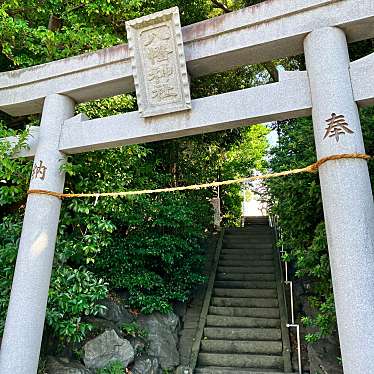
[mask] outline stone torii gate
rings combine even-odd
[[[130,144],[141,143],[233,128],[263,122],[313,115],[315,139],[318,158],[344,153],[365,153],[357,106],[374,105],[374,54],[350,63],[346,44],[374,37],[374,0],[269,0],[258,5],[182,28],[175,8],[127,23],[130,47],[123,45],[26,69],[0,74],[0,110],[15,116],[42,112],[41,127],[32,128],[28,140],[29,148],[18,152],[17,157],[34,157],[34,167],[29,188],[61,193],[64,187],[64,175],[60,168],[66,155]],[[345,374],[374,374],[374,205],[366,160],[346,159],[328,162],[319,169],[339,331]],[[34,374],[37,370],[61,201],[53,196],[30,194],[28,198],[0,356],[0,374]],[[241,65],[259,63],[304,53],[308,71],[280,72],[279,82],[267,85],[190,101],[187,71],[193,77],[227,70]],[[140,111],[91,120],[80,114],[74,117],[74,104],[133,91],[136,87]]]

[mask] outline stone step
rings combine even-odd
[[[253,229],[252,227],[248,226],[246,227],[229,227],[225,228],[225,234],[227,233],[231,233],[231,232],[235,233],[248,232],[248,231]],[[266,226],[263,227],[266,228]],[[270,226],[269,227],[270,229]]]
[[[235,253],[240,255],[241,254],[250,254],[254,255],[261,254],[274,254],[274,250],[272,245],[254,245],[227,243],[229,244],[223,243],[222,248],[222,253]]]
[[[222,244],[222,248],[227,249],[225,248],[234,249],[238,249],[247,250],[253,252],[257,250],[265,251],[263,252],[266,253],[265,250],[269,250],[273,248],[273,244],[253,244],[243,243],[223,242]]]
[[[284,372],[275,371],[271,369],[265,370],[267,369],[246,369],[230,367],[222,367],[210,366],[208,367],[204,367],[196,368],[194,372],[194,373],[199,374],[284,374]]]
[[[269,227],[265,226],[252,226],[254,227],[236,228],[225,228],[225,236],[228,235],[246,235],[254,233],[259,233],[263,234],[272,235],[273,233],[273,229]]]
[[[269,220],[254,220],[249,221],[245,219],[244,222],[245,226],[243,227],[270,227],[269,224]]]
[[[227,366],[243,368],[266,368],[283,369],[283,358],[279,356],[263,355],[235,354],[206,353],[199,353],[198,360],[198,366]]]
[[[251,259],[245,258],[240,259],[236,258],[237,259],[220,259],[219,261],[219,265],[222,266],[240,266],[238,267],[247,266],[260,266],[258,267],[265,266],[269,266],[274,267],[274,259],[266,260]]]
[[[211,306],[227,307],[225,306],[232,307],[243,307],[264,308],[271,308],[278,307],[278,300],[270,298],[266,299],[267,298],[232,298],[216,297],[212,297],[211,302]]]
[[[226,273],[218,272],[216,276],[216,281],[248,281],[274,281],[275,279],[275,274],[251,274],[246,272],[238,273]]]
[[[224,238],[225,239],[237,239],[235,238],[242,239],[264,239],[268,240],[273,239],[273,237],[272,233],[267,230],[257,229],[257,231],[254,227],[252,230],[246,232],[240,233],[234,234],[236,233],[225,233]]]
[[[224,236],[223,240],[233,241],[245,241],[253,243],[273,243],[274,241],[273,237],[267,234],[263,235],[256,234],[254,235],[230,235],[232,236],[226,235]]]
[[[273,236],[273,232],[271,228],[269,231],[269,228],[264,226],[260,227],[259,225],[258,227],[252,226],[254,227],[249,227],[244,229],[238,230],[231,230],[226,228],[225,231],[225,237],[228,236],[232,236],[237,237],[243,235],[254,235],[252,234],[260,235]]]
[[[247,255],[251,256],[262,255],[274,255],[275,251],[271,245],[265,246],[249,246],[243,245],[240,247],[232,247],[224,245],[222,247],[221,254],[240,255]]]
[[[247,236],[243,236],[245,235],[239,236],[233,236],[235,235],[229,236],[225,236],[223,239],[223,243],[228,242],[238,243],[251,244],[267,245],[272,244],[274,243],[274,239],[268,235],[263,235],[253,234],[255,235]]]
[[[258,298],[277,298],[277,291],[274,289],[238,289],[214,288],[213,293],[214,296],[221,297],[231,297],[248,298],[246,297],[253,298],[251,297]]]
[[[233,228],[225,228],[225,235],[243,235],[248,234],[253,232],[257,232],[264,233],[264,232],[268,233],[273,234],[273,229],[269,227],[263,226],[247,226],[249,227]]]
[[[241,237],[234,236],[230,237],[226,237],[223,239],[223,243],[237,243],[247,245],[272,245],[274,242],[273,238],[267,236],[261,237],[256,236],[252,237]]]
[[[221,307],[209,306],[209,314],[212,315],[233,316],[238,317],[253,317],[274,318],[279,318],[279,308],[263,308],[229,307]]]
[[[262,274],[274,274],[275,270],[274,266],[257,266],[259,267],[253,266],[235,266],[237,267],[231,266],[222,266],[219,264],[218,268],[218,272],[227,273],[225,274],[236,273],[241,273]]]
[[[269,235],[261,235],[258,234],[254,235],[241,236],[239,235],[225,236],[223,239],[224,241],[241,242],[264,243],[273,243],[274,241],[273,237]]]
[[[278,328],[235,328],[213,327],[204,327],[204,339],[229,340],[243,340],[247,341],[251,340],[268,341],[274,341],[281,340],[281,330]]]
[[[252,219],[246,222],[265,224],[241,228],[226,229],[218,265],[211,299],[198,358],[198,368],[193,372],[203,374],[226,374],[231,373],[242,374],[261,374],[270,373],[281,374],[284,364],[283,347],[276,278],[276,269],[273,230],[268,227],[266,218]]]
[[[220,256],[220,261],[223,260],[248,260],[248,261],[252,260],[265,261],[270,260],[274,261],[274,254],[262,254],[264,253],[252,254],[252,253],[248,251],[249,252],[244,254],[238,253],[240,254],[232,253],[222,253]]]
[[[280,327],[280,320],[278,319],[263,318],[241,317],[225,316],[209,315],[207,316],[206,325],[208,327],[235,327],[262,328],[276,328]]]
[[[257,231],[261,232],[268,231],[271,233],[273,233],[273,229],[268,226],[248,226],[246,227],[237,227],[225,228],[225,235],[237,235],[249,233],[254,231],[258,232]]]
[[[244,225],[245,228],[258,227],[270,227],[269,224],[269,220],[262,220],[250,221],[244,220]]]
[[[234,248],[222,246],[221,254],[230,255],[242,256],[247,255],[253,256],[262,255],[274,255],[274,249],[270,246],[269,246],[265,248],[257,248],[259,247],[253,248],[245,248],[247,247],[241,248]]]
[[[274,281],[236,281],[226,280],[222,281],[220,280],[216,280],[214,285],[216,288],[239,289],[275,289],[276,287],[276,282]]]
[[[282,341],[243,341],[221,340],[203,340],[201,343],[201,352],[220,353],[242,353],[259,354],[282,355]]]

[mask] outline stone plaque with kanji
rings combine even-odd
[[[178,7],[174,7],[154,14],[129,21],[126,24],[130,54],[132,61],[133,74],[138,102],[139,112],[142,117],[147,117],[191,109],[191,103],[189,83],[186,66],[180,20]]]

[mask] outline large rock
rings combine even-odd
[[[138,337],[134,337],[129,340],[134,349],[135,355],[137,357],[141,355],[147,351],[147,342],[146,338]]]
[[[129,341],[120,338],[113,329],[105,332],[94,339],[86,343],[84,347],[84,362],[86,366],[91,369],[96,369],[103,368],[114,362],[119,361],[126,367],[134,360],[134,350]]]
[[[328,338],[322,339],[316,343],[308,344],[308,355],[310,363],[310,373],[315,374],[343,374],[343,369],[337,358],[341,356],[339,349],[339,345],[337,337],[333,336]]]
[[[184,319],[187,311],[187,304],[184,302],[180,302],[178,301],[174,303],[174,313],[182,320]]]
[[[46,370],[47,369],[47,374],[88,374],[91,372],[81,364],[78,362],[71,362],[67,359],[66,358],[62,358],[48,357]]]
[[[120,325],[124,323],[129,323],[133,321],[134,317],[131,315],[123,304],[119,304],[110,299],[107,299],[100,301],[100,305],[103,305],[105,308],[99,312],[97,316]]]
[[[192,369],[186,366],[180,366],[176,369],[175,374],[193,374],[192,371]]]
[[[159,369],[159,364],[157,358],[153,357],[143,356],[136,360],[136,361],[131,371],[132,374],[157,374],[161,371]]]
[[[179,354],[177,348],[178,341],[177,330],[179,323],[178,317],[173,313],[162,315],[158,313],[151,314],[153,315],[139,317],[138,322],[140,325],[148,331],[149,348],[147,352],[149,356],[157,358],[162,369],[172,369],[179,365]]]

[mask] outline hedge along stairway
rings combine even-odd
[[[204,305],[200,320],[201,329],[192,353],[192,367],[196,367],[194,372],[201,374],[251,373],[255,374],[291,372],[290,349],[282,281],[278,256],[273,247],[274,237],[266,217],[246,219],[245,223],[249,227],[225,229],[217,249],[213,272],[210,278]]]

